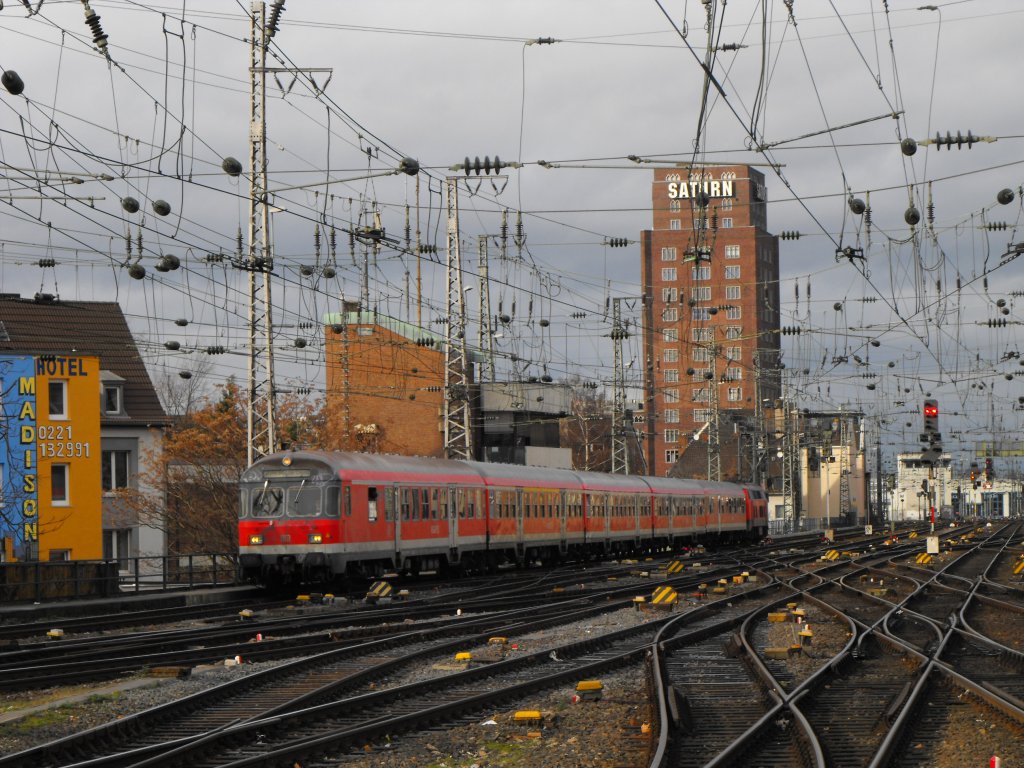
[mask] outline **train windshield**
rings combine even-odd
[[[287,500],[287,513],[289,517],[304,518],[321,516],[322,510],[322,487],[308,484],[304,478],[299,485],[288,489]]]
[[[285,495],[284,491],[281,487],[270,486],[268,481],[262,488],[253,491],[251,495],[251,512],[254,517],[277,517],[283,514],[283,503]]]
[[[243,489],[242,500],[242,515],[257,518],[277,518],[281,517],[298,518],[337,517],[339,512],[338,488],[307,478],[293,480],[265,480],[262,484]]]

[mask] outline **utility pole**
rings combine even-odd
[[[465,333],[466,319],[459,227],[458,200],[459,177],[446,177],[447,227],[447,249],[446,268],[447,286],[445,360],[445,380],[443,414],[445,458],[469,460],[473,459],[470,420],[470,394],[468,364]]]
[[[611,431],[612,457],[612,473],[629,474],[628,452],[625,439],[626,400],[625,389],[625,372],[623,361],[622,342],[628,335],[621,318],[621,298],[612,298],[612,322],[611,337],[613,341],[613,405]]]
[[[710,375],[709,383],[710,387],[709,395],[710,423],[708,438],[708,481],[721,481],[720,413],[719,402],[719,383],[717,373],[717,360],[719,348],[715,343],[713,326],[709,330],[711,334],[711,338],[708,344]]]
[[[849,448],[849,442],[851,438],[850,431],[846,415],[841,408],[840,413],[840,511],[843,525],[849,524],[849,516],[851,500],[849,477],[851,472],[852,452]]]
[[[753,359],[754,369],[754,427],[752,439],[752,467],[750,477],[751,482],[755,485],[761,485],[761,461],[765,444],[764,437],[764,411],[761,396],[761,377],[760,354],[756,351]]]
[[[273,367],[271,283],[270,278],[273,264],[270,250],[266,144],[266,52],[284,1],[275,4],[271,25],[266,25],[266,6],[263,0],[253,0],[251,7],[250,50],[250,194],[248,237],[248,258],[245,266],[249,273],[249,358],[248,373],[247,458],[249,463],[276,450],[274,376]]]
[[[491,328],[491,317],[489,283],[488,235],[479,235],[478,240],[479,303],[478,346],[484,356],[483,366],[479,381],[496,382],[494,355],[494,335]],[[503,212],[503,223],[502,232],[506,230],[504,224],[506,212]]]

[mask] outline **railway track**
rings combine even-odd
[[[661,728],[652,768],[670,765],[864,767],[899,765],[956,766],[971,764],[960,751],[954,763],[947,746],[953,742],[976,750],[976,760],[999,754],[1024,760],[1023,654],[976,634],[964,621],[978,587],[1011,538],[1003,536],[949,560],[941,570],[910,569],[890,591],[880,592],[875,569],[848,573],[828,582],[822,570],[823,584],[801,590],[797,601],[819,600],[851,623],[850,644],[810,672],[794,673],[790,657],[762,659],[758,651],[767,638],[769,624],[755,621],[731,647],[714,637],[701,651],[710,674],[722,663],[740,688],[704,686],[702,700],[687,694],[684,708],[677,703],[682,696],[665,672],[670,657],[662,649],[655,652]],[[788,586],[805,588],[809,581],[786,573]],[[1014,620],[1019,631],[1024,632],[1020,611],[1002,612]],[[742,695],[744,706],[730,705]],[[696,682],[700,672],[688,671]]]
[[[656,742],[637,736],[628,765],[673,766],[856,766],[923,765],[946,768],[945,742],[965,742],[969,718],[987,724],[977,749],[1002,750],[1004,759],[1012,757],[1024,723],[1021,676],[1024,655],[983,635],[996,612],[1017,621],[1024,611],[1003,610],[1005,586],[989,580],[989,572],[1007,559],[1012,537],[991,537],[973,546],[963,545],[928,568],[908,566],[914,552],[886,550],[835,563],[776,561],[768,554],[729,567],[747,569],[753,561],[774,575],[711,602],[626,630],[550,648],[431,679],[400,685],[402,669],[450,658],[452,649],[484,642],[485,633],[525,631],[494,623],[481,633],[411,640],[386,648],[370,643],[331,671],[323,660],[287,681],[209,706],[136,739],[79,750],[66,740],[64,758],[51,763],[32,752],[32,765],[66,765],[68,756],[114,766],[200,765],[212,768],[271,765],[333,766],[363,757],[361,749],[411,744],[409,734],[479,721],[481,713],[512,705],[537,691],[563,687],[618,667],[643,672],[650,655]],[[800,625],[772,626],[767,614],[802,610],[814,625],[813,644],[783,655],[768,651],[780,636],[796,641]],[[586,610],[597,613],[638,590],[632,583],[615,598],[593,589]],[[677,580],[681,594],[696,582]]]

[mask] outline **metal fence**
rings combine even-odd
[[[234,585],[238,583],[237,555],[219,553],[174,556],[140,557],[106,560],[45,562],[41,561],[8,562],[0,564],[0,602],[37,601],[94,597],[107,597],[144,592],[184,590]]]

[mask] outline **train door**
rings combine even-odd
[[[407,515],[408,507],[408,489],[403,489],[396,485],[388,491],[392,496],[393,500],[388,504],[388,508],[391,513],[390,518],[392,522],[394,551],[396,555],[400,554],[402,547],[401,529],[403,514],[403,509]]]
[[[628,506],[630,510],[633,520],[634,546],[639,546],[641,537],[640,523],[641,505],[639,496],[635,495],[627,495],[626,497]]]
[[[516,488],[514,492],[515,504],[514,510],[515,522],[516,548],[517,558],[521,560],[525,552],[524,525],[524,494],[522,488]]]
[[[451,551],[454,553],[458,545],[458,523],[461,512],[465,507],[465,502],[464,491],[453,486],[448,486],[448,493],[447,516],[448,538],[448,544]]]
[[[560,548],[564,554],[567,548],[567,534],[568,516],[570,512],[569,505],[568,495],[566,490],[563,489],[558,492],[558,506],[559,526]]]

